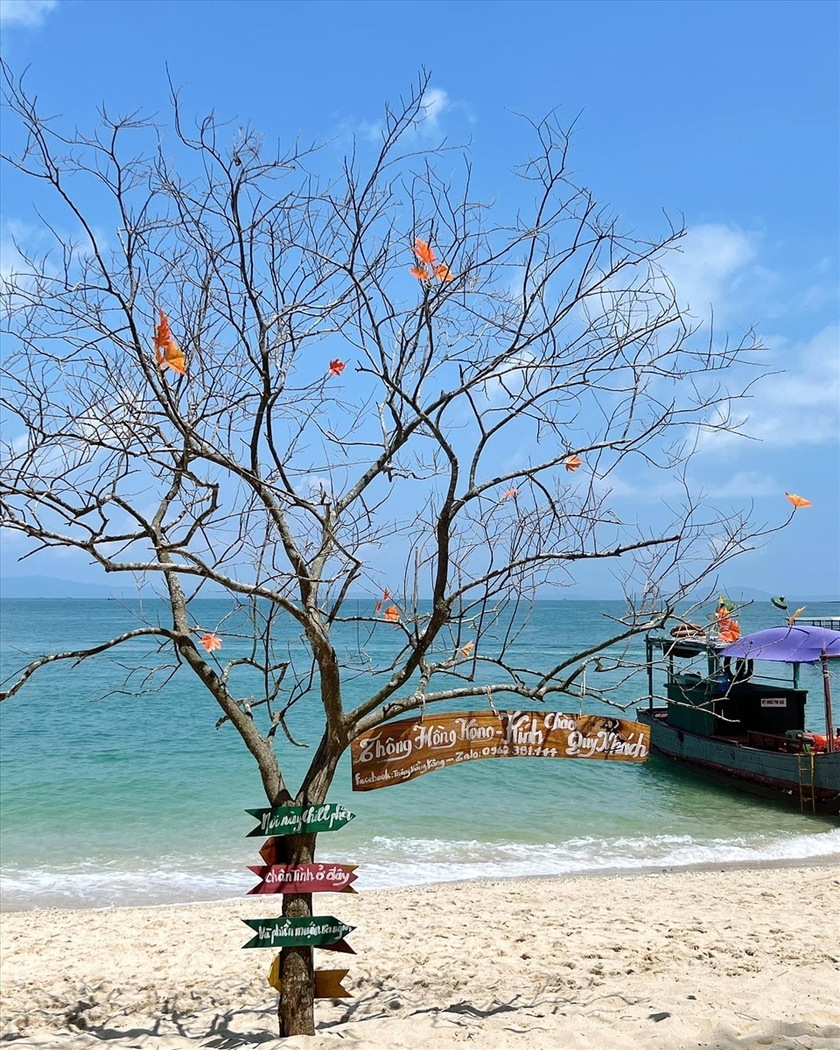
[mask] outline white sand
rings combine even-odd
[[[315,951],[318,969],[348,968],[349,1000],[317,1002],[317,1036],[277,1040],[274,993],[265,980],[272,950],[240,950],[252,932],[239,919],[279,915],[279,902],[269,897],[213,904],[156,908],[6,913],[2,917],[3,1036],[10,1046],[76,1050],[107,1045],[115,1050],[262,1047],[442,1050],[462,1046],[532,1050],[621,1050],[625,1048],[701,1048],[708,1050],[840,1048],[840,867],[746,869],[625,876],[465,883],[351,895],[317,895],[316,910],[358,927],[348,938],[357,955]]]

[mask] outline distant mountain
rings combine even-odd
[[[126,581],[112,585],[102,585],[72,581],[39,575],[13,576],[0,578],[0,598],[15,599],[44,599],[89,598],[97,599],[137,597],[141,594],[148,597],[148,591],[140,592]]]
[[[67,580],[39,575],[9,576],[0,578],[0,599],[125,599],[154,597],[154,592],[148,587],[139,590],[127,580],[104,585]],[[578,593],[576,587],[561,591],[545,588],[538,596],[539,600],[560,601],[585,601],[598,602],[623,600],[620,594],[604,594]],[[734,586],[726,590],[727,597],[736,602],[744,601],[769,602],[771,597],[769,592],[749,587]],[[794,606],[802,602],[837,602],[839,595],[805,595],[795,594],[787,597]],[[207,599],[224,597],[225,593],[221,588],[206,588],[202,590],[202,597]],[[370,595],[350,595],[351,600],[370,601]]]
[[[726,596],[734,601],[744,600],[758,602],[769,602],[773,596],[770,592],[746,586],[740,586],[736,585],[725,589]],[[803,594],[799,592],[789,592],[787,596],[789,601],[796,605],[802,602],[830,602],[838,600],[838,594]]]

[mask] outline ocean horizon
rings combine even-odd
[[[230,726],[215,727],[221,712],[185,669],[166,682],[162,657],[144,640],[125,649],[77,666],[53,665],[38,672],[19,694],[0,705],[0,859],[0,899],[4,910],[53,907],[89,908],[227,899],[244,895],[258,881],[247,866],[259,863],[260,838],[247,838],[254,821],[244,810],[266,805],[255,763]],[[431,773],[409,783],[370,792],[352,792],[348,756],[344,756],[329,796],[356,815],[343,829],[318,837],[318,860],[357,864],[357,890],[481,878],[608,873],[748,864],[835,863],[840,859],[840,828],[836,819],[804,814],[711,785],[653,755],[646,764],[524,759],[483,761]],[[6,599],[0,602],[1,662],[4,678],[34,653],[91,644],[132,623],[142,604],[145,617],[166,616],[164,603],[86,599]],[[537,602],[516,646],[519,661],[544,664],[583,649],[609,632],[624,603],[569,600]],[[780,622],[780,614],[768,603],[749,605],[739,614],[744,634]],[[553,699],[546,710],[618,714],[586,694]],[[807,715],[809,728],[819,728],[823,708],[819,671],[805,667],[802,683],[813,692]],[[616,700],[627,705],[647,693],[642,673],[625,681],[615,677]],[[305,741],[317,731],[319,704],[302,705],[297,730]],[[229,608],[224,600],[207,599],[200,613],[208,628],[223,619]],[[303,767],[305,749],[287,748],[291,785]],[[362,698],[367,683],[360,677],[346,684],[348,703]],[[807,616],[837,615],[836,603],[812,603]],[[148,673],[152,691],[132,695],[131,678]],[[643,661],[642,638],[627,651],[629,660]]]

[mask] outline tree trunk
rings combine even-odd
[[[315,1035],[314,1004],[314,949],[310,946],[282,947],[280,954],[280,968],[281,988],[278,1007],[279,1036]],[[296,865],[313,862],[316,835],[289,836],[283,843],[286,858],[285,863]],[[312,894],[288,894],[283,896],[283,915],[293,917],[307,917],[312,915]]]

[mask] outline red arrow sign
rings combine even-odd
[[[312,863],[295,866],[280,864],[248,867],[262,880],[249,894],[332,892],[356,893],[350,884],[356,880],[357,876],[353,874],[357,866],[325,863]]]

